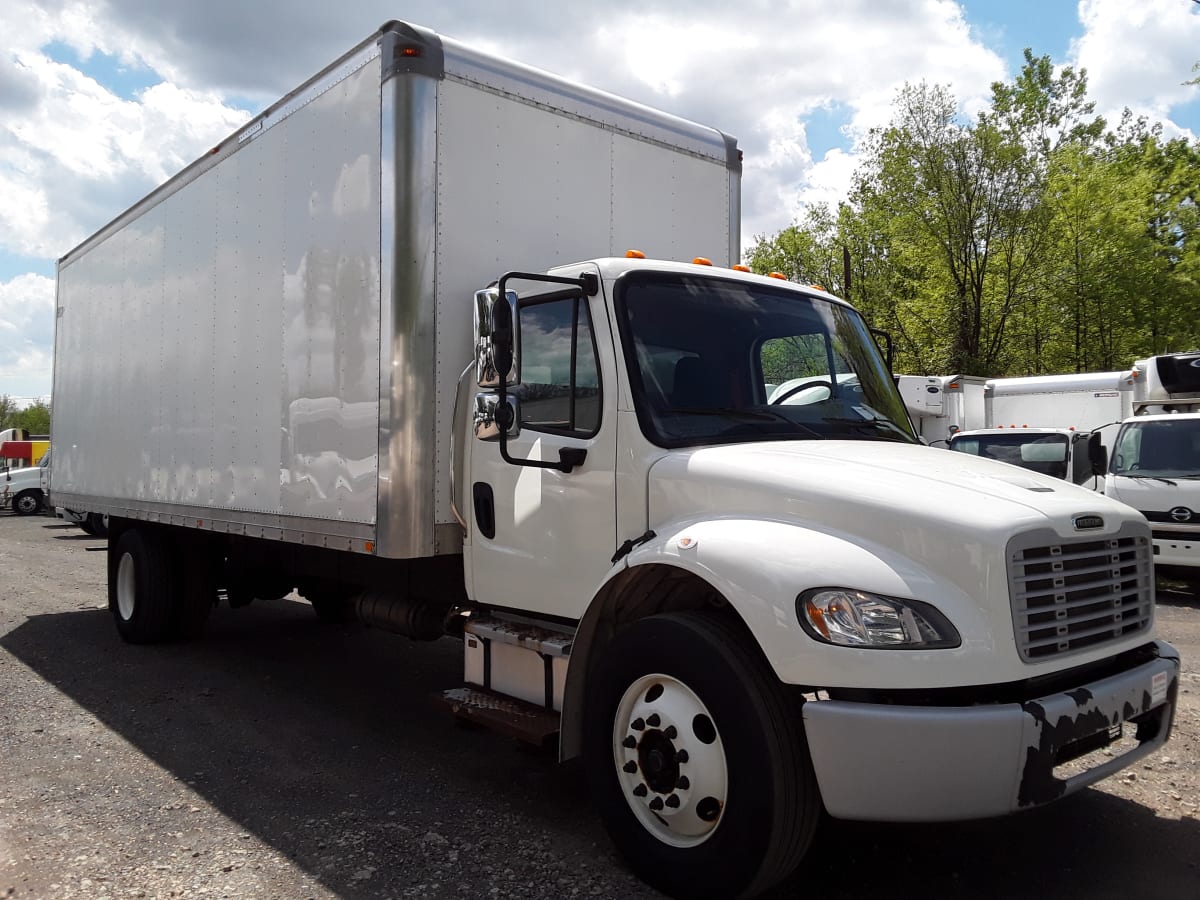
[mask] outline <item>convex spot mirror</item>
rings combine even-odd
[[[519,318],[517,314],[517,293],[508,290],[503,302],[497,288],[489,288],[475,293],[474,320],[474,331],[476,362],[476,379],[480,388],[498,388],[503,377],[506,385],[520,384],[519,343]]]

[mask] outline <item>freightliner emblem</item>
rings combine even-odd
[[[1075,530],[1086,530],[1104,528],[1104,520],[1099,515],[1082,515],[1074,517],[1073,522]]]
[[[1177,522],[1187,522],[1191,520],[1194,514],[1188,507],[1174,507],[1169,512],[1170,517]]]

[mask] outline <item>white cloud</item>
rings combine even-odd
[[[1012,75],[969,26],[953,0],[791,0],[742,0],[733,10],[725,0],[612,0],[601,6],[590,0],[507,0],[410,0],[399,10],[393,0],[345,0],[338,4],[297,4],[280,0],[206,0],[201,4],[149,0],[6,0],[4,49],[0,59],[0,251],[48,259],[57,257],[240,126],[253,113],[291,89],[397,14],[445,34],[735,134],[744,153],[742,237],[774,232],[794,221],[806,203],[842,200],[857,162],[855,140],[888,120],[896,90],[907,81],[949,85],[968,114],[987,101],[991,83]],[[1117,0],[1083,0],[1081,14],[1090,29],[1075,49],[1109,102],[1125,103],[1118,90],[1137,75],[1137,61],[1124,62],[1133,13]],[[103,53],[159,82],[130,98],[47,56],[51,42],[69,45],[84,63]],[[1168,46],[1176,63],[1200,44],[1188,4],[1177,0],[1140,0],[1130,8],[1183,6],[1162,29],[1147,21],[1137,26],[1137,47]],[[846,146],[813,158],[808,122],[817,110],[838,110]],[[1181,72],[1162,71],[1163,93],[1135,95],[1164,104],[1189,94],[1177,84],[1189,75],[1190,59]]]
[[[0,393],[23,397],[41,396],[49,393],[52,368],[51,361],[55,308],[55,280],[43,276],[26,274],[0,284]]]
[[[1153,121],[1161,121],[1168,136],[1191,134],[1170,122],[1171,108],[1200,98],[1200,87],[1182,85],[1193,76],[1192,66],[1200,57],[1200,13],[1196,5],[1178,0],[1079,0],[1079,14],[1085,33],[1071,45],[1072,62],[1087,69],[1090,95],[1097,101],[1097,111],[1106,117],[1111,125],[1119,121],[1122,110],[1127,107]]]

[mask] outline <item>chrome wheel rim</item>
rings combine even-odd
[[[118,567],[117,580],[117,598],[118,612],[123,620],[129,621],[134,613],[136,598],[135,575],[135,566],[133,558],[128,552],[121,557]]]
[[[706,842],[720,825],[728,795],[728,766],[721,737],[706,705],[686,684],[671,676],[656,674],[643,676],[629,686],[619,702],[613,728],[613,759],[622,793],[639,822],[660,841],[674,847],[691,848]]]

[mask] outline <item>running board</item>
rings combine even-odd
[[[559,731],[560,716],[558,712],[488,690],[469,686],[444,691],[438,698],[459,719],[472,723],[540,747]]]

